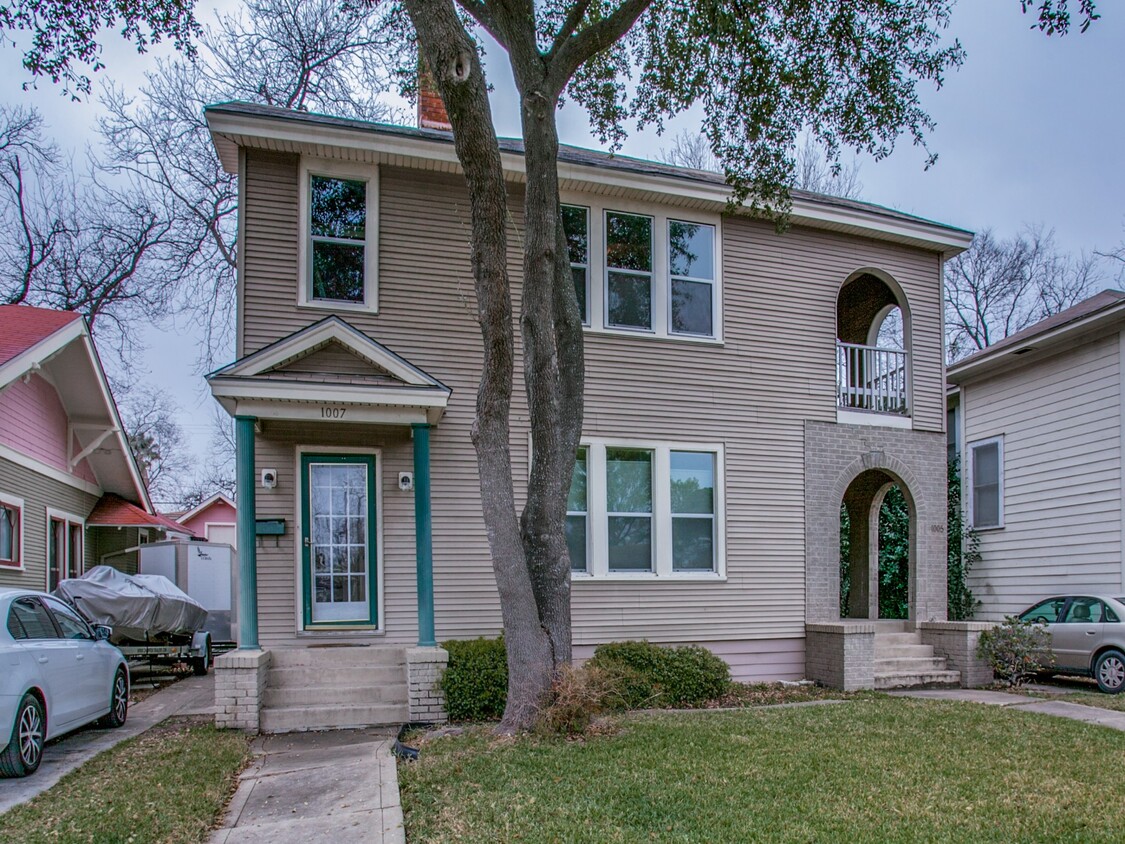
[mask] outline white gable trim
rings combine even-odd
[[[77,318],[5,363],[0,368],[0,390],[26,373],[37,369],[50,358],[86,332],[84,320]]]
[[[211,374],[208,379],[219,379],[225,377],[251,377],[262,374],[275,367],[327,343],[334,341],[374,366],[384,370],[410,387],[445,387],[441,383],[339,318],[333,315],[268,346]]]

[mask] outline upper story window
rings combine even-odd
[[[971,500],[970,505],[973,528],[980,529],[1004,527],[1003,498],[1003,438],[997,438],[976,442],[969,445],[970,457]]]
[[[376,310],[377,242],[376,217],[377,179],[374,167],[367,170],[344,168],[338,163],[303,160],[301,168],[302,190],[300,200],[303,231],[301,242],[301,273],[299,305],[331,309],[353,309]]]
[[[583,444],[578,453],[568,502],[566,532],[573,574],[601,578],[692,576],[722,576],[724,572],[722,486],[721,481],[722,447],[709,445],[595,441]]]
[[[590,325],[589,302],[589,209],[584,207],[563,205],[562,215],[578,306],[583,325]]]
[[[649,207],[631,203],[619,203],[625,207],[599,207],[592,205],[562,205],[562,215],[577,298],[584,325],[596,332],[643,334],[661,338],[721,342],[721,287],[718,215],[701,215],[702,219],[692,220],[651,211]]]

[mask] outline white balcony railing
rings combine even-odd
[[[837,359],[838,408],[848,410],[861,410],[892,414],[908,415],[908,381],[907,352],[899,350],[837,342]]]

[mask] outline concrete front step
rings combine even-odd
[[[944,671],[929,671],[913,673],[907,673],[875,674],[875,690],[881,690],[939,685],[960,685],[960,672],[952,670]]]
[[[370,667],[341,667],[337,666],[315,667],[288,667],[282,668],[270,667],[267,678],[267,688],[318,688],[326,690],[347,687],[372,687],[384,685],[405,685],[407,681],[407,673],[405,665]]]
[[[334,707],[340,705],[383,704],[403,704],[408,701],[408,687],[404,682],[374,686],[288,687],[267,687],[264,692],[262,702],[266,708],[283,708],[293,706],[311,706]]]
[[[933,646],[920,644],[906,645],[882,645],[876,640],[874,651],[875,659],[910,658],[928,658],[934,655]]]
[[[275,668],[324,667],[376,667],[406,665],[406,649],[399,647],[360,646],[340,646],[338,647],[320,647],[277,649],[271,651],[271,666]]]
[[[876,644],[908,645],[921,643],[921,635],[917,632],[900,632],[888,633],[878,632],[874,635]]]
[[[262,709],[260,718],[262,731],[267,733],[296,732],[312,730],[355,728],[374,726],[396,726],[409,721],[408,704],[360,704],[327,706],[290,706]]]
[[[945,658],[935,657],[905,658],[881,658],[877,656],[874,662],[874,671],[877,676],[881,674],[910,673],[922,673],[932,671],[943,671],[947,669],[947,664]]]

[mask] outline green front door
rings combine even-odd
[[[304,621],[305,627],[332,626],[377,626],[377,587],[375,457],[369,455],[303,454],[301,458]]]

